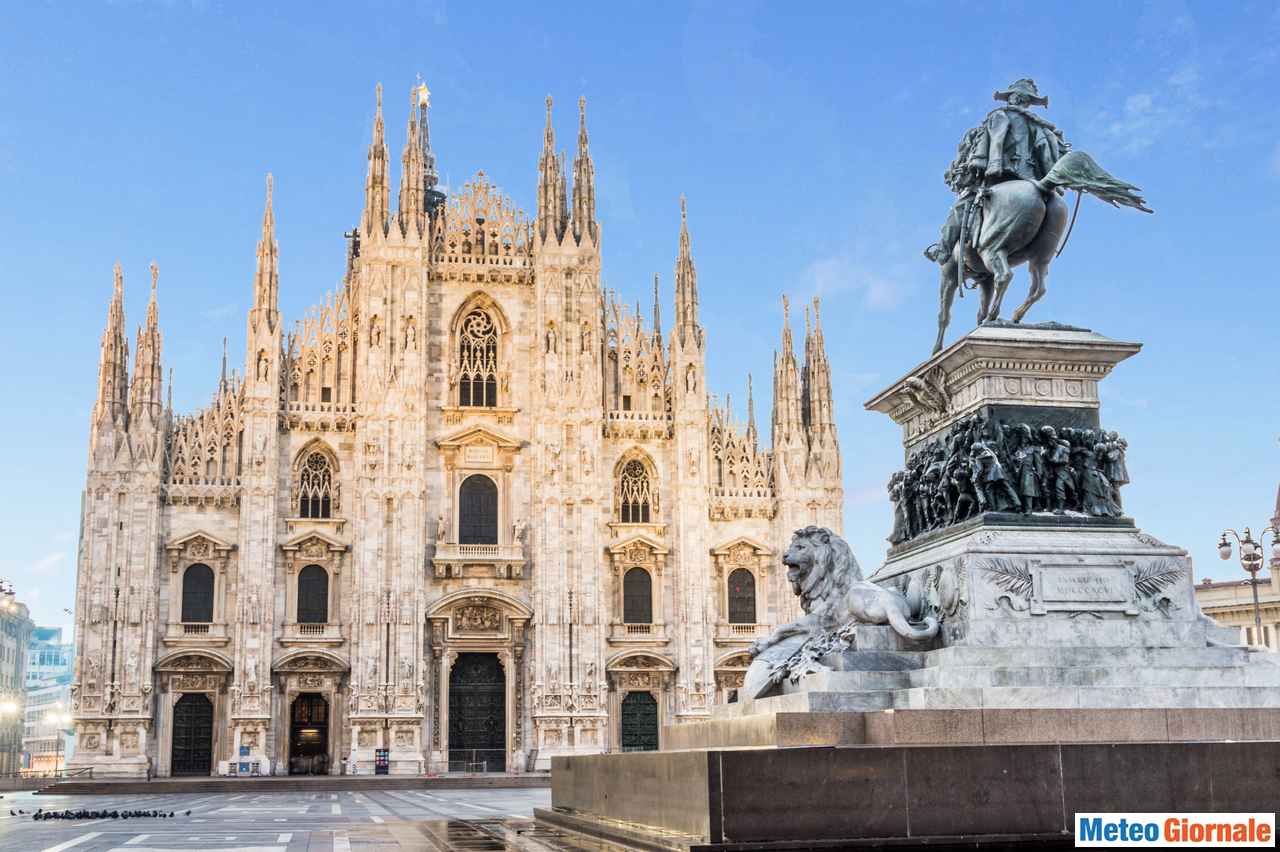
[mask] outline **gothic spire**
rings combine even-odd
[[[551,240],[559,243],[565,232],[565,191],[562,159],[556,155],[554,132],[552,125],[552,99],[549,94],[546,99],[546,123],[544,131],[544,145],[539,158],[539,181],[537,197],[537,226],[540,239],[544,241]]]
[[[782,300],[784,316],[780,350],[775,351],[774,364],[773,408],[771,440],[776,455],[787,444],[793,444],[798,440],[803,441],[804,433],[801,410],[800,380],[794,351],[792,334],[789,321],[789,299],[784,295]]]
[[[748,418],[747,427],[747,437],[753,447],[758,446],[758,435],[755,416],[753,385],[752,375],[748,373],[748,390],[747,413]]]
[[[659,288],[659,277],[656,272],[654,276],[653,297],[653,335],[655,340],[661,341],[661,318]]]
[[[419,84],[416,90],[418,114],[418,147],[422,154],[423,192],[423,201],[427,214],[431,213],[444,199],[443,193],[436,189],[439,179],[435,157],[431,149],[430,140],[428,114],[430,103],[430,91],[419,76]]]
[[[685,197],[681,195],[681,224],[678,255],[675,267],[676,295],[676,330],[682,346],[692,337],[695,346],[701,347],[703,342],[703,331],[698,322],[698,297],[695,265],[692,257],[690,240],[687,224],[687,206]]]
[[[836,447],[836,435],[830,366],[826,355],[820,320],[820,302],[816,296],[813,300],[813,328],[806,341],[805,386],[805,408],[808,413],[806,424],[812,452],[829,451]]]
[[[588,148],[588,138],[585,115],[585,97],[579,97],[580,122],[578,136],[578,147],[574,162],[573,203],[573,231],[575,239],[580,245],[586,239],[593,243],[598,243],[598,231],[595,215],[595,188],[594,167]]]
[[[407,238],[421,237],[425,230],[424,201],[423,194],[426,186],[424,153],[422,149],[416,109],[424,87],[415,86],[411,91],[410,109],[402,158],[401,180],[399,189],[397,218],[401,234]]]
[[[389,208],[388,156],[384,135],[384,124],[382,110],[382,87],[379,83],[376,88],[376,110],[372,140],[368,154],[368,168],[365,186],[365,199],[361,222],[361,231],[368,236],[380,237],[385,235]]]
[[[256,266],[254,280],[254,300],[250,315],[250,326],[255,328],[260,318],[265,323],[267,332],[273,331],[278,320],[278,248],[274,233],[273,190],[273,177],[269,172],[266,178],[266,195],[261,232],[256,251]]]
[[[161,398],[163,378],[161,363],[162,336],[159,329],[157,296],[158,280],[158,265],[153,261],[150,266],[151,276],[151,290],[145,326],[138,329],[133,378],[130,388],[130,419],[139,420],[145,414],[149,415],[153,422],[158,422],[161,411]]]
[[[806,431],[810,428],[812,421],[811,398],[810,392],[811,382],[811,371],[813,367],[813,348],[814,344],[810,311],[810,305],[805,305],[805,318],[804,362],[801,374],[801,415]]]
[[[100,347],[99,386],[94,412],[95,424],[105,420],[114,422],[122,427],[127,426],[127,408],[128,380],[127,367],[128,351],[123,302],[123,275],[121,265],[117,262],[114,267],[114,281],[113,294],[109,303],[107,320]]]

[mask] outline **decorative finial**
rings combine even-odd
[[[814,323],[815,327],[820,327],[820,297],[815,295],[812,300]]]
[[[584,124],[585,122],[585,107],[586,101],[585,96],[580,96],[578,102],[580,114],[580,122]]]
[[[687,201],[685,196],[682,192],[680,199],[681,217],[682,226],[687,225]]]
[[[789,297],[784,293],[782,296],[782,303],[784,311],[784,321],[789,320]]]
[[[430,92],[421,75],[418,73],[417,78],[418,84],[415,88],[418,104],[423,107],[429,107],[430,99]]]
[[[380,112],[382,108],[382,85],[380,82],[376,84],[375,92],[376,90],[376,103],[378,111]]]
[[[271,204],[273,192],[273,176],[271,172],[268,172],[266,178],[266,201],[268,206]]]
[[[151,277],[151,289],[154,296],[157,288],[158,278],[158,264],[153,260],[150,265]]]

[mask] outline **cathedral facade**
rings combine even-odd
[[[741,682],[751,639],[798,614],[778,557],[792,530],[813,522],[840,530],[843,497],[830,377],[817,310],[806,315],[803,365],[797,362],[786,312],[774,367],[771,448],[760,446],[751,399],[745,424],[707,391],[707,347],[684,201],[675,242],[675,307],[664,329],[655,280],[652,317],[620,303],[600,285],[601,234],[583,102],[572,167],[555,147],[550,98],[531,219],[480,173],[456,193],[441,192],[429,139],[426,88],[414,89],[394,208],[380,89],[360,220],[350,234],[345,282],[287,332],[277,306],[279,282],[270,177],[252,288],[242,372],[225,368],[207,408],[175,415],[163,373],[155,265],[145,322],[136,333],[131,374],[119,266],[102,345],[82,514],[76,605],[75,766],[94,766],[96,775],[492,771],[546,768],[552,755],[658,747],[663,725],[704,717]]]

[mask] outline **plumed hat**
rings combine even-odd
[[[1027,78],[1022,78],[1012,83],[1004,89],[993,93],[993,99],[1000,101],[1008,101],[1010,96],[1015,93],[1021,94],[1029,99],[1030,103],[1047,108],[1049,102],[1048,97],[1040,94],[1034,80]]]

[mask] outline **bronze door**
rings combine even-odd
[[[505,677],[496,653],[462,653],[451,670],[449,681],[449,771],[505,772]]]
[[[204,693],[186,693],[176,702],[173,712],[173,725],[171,774],[175,776],[209,776],[212,768],[213,705]]]
[[[621,712],[621,747],[623,751],[658,751],[658,713],[657,702],[650,692],[630,692],[623,698]]]

